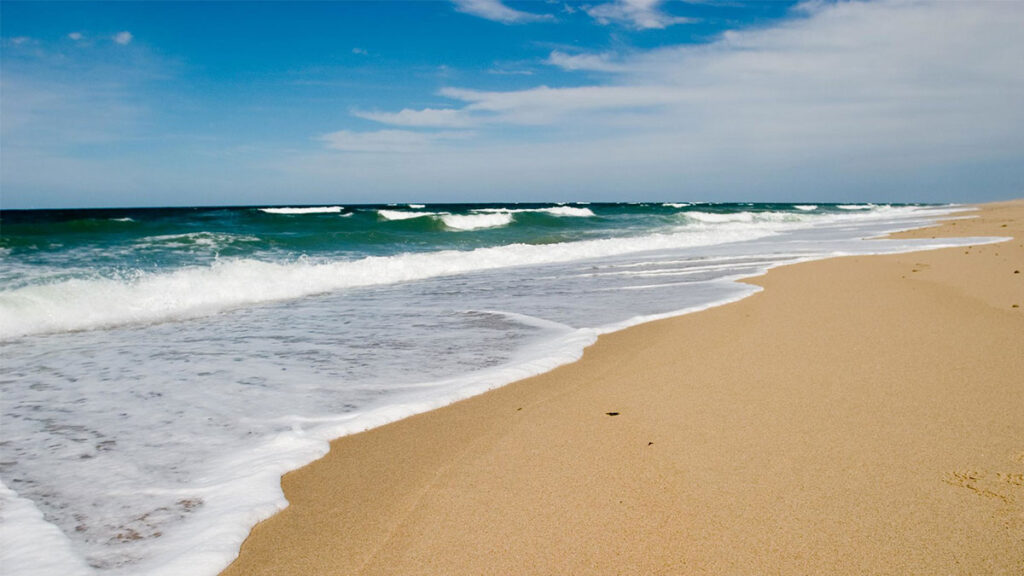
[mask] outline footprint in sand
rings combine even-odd
[[[998,480],[1011,485],[1024,487],[1024,474],[1001,473],[997,473]]]
[[[983,497],[999,499],[1005,503],[1011,502],[1020,493],[1016,490],[1024,487],[1024,473],[998,472],[991,474],[983,470],[964,469],[944,474],[943,481],[951,485],[966,488]],[[1020,463],[1024,463],[1024,452],[1011,455],[1011,460]]]
[[[983,471],[967,470],[961,470],[948,473],[944,476],[943,481],[951,485],[966,488],[983,497],[998,499],[1004,502],[1008,501],[1006,496],[990,489],[992,482],[986,479],[988,475]]]

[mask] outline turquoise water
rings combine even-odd
[[[285,505],[278,484],[280,475],[325,453],[329,439],[393,421],[572,361],[602,332],[743,298],[757,289],[735,281],[777,265],[837,255],[894,252],[980,241],[864,241],[885,232],[921,226],[955,210],[945,206],[649,203],[185,208],[116,210],[4,211],[0,218],[0,344],[3,353],[0,519],[6,545],[2,562],[9,574],[214,574],[231,560],[252,525]]]
[[[30,285],[48,268],[68,276],[96,274],[108,277],[210,263],[220,258],[253,258],[271,261],[286,261],[298,258],[354,259],[367,256],[388,256],[400,253],[474,249],[519,243],[552,244],[597,238],[637,236],[700,221],[701,214],[740,214],[763,215],[766,221],[782,221],[788,213],[799,219],[807,214],[788,205],[751,205],[723,204],[675,207],[663,204],[511,205],[468,205],[417,206],[386,206],[279,208],[196,208],[17,211],[4,211],[0,247],[17,267],[5,269],[3,279],[8,287]],[[845,213],[837,206],[819,205],[812,214]],[[687,214],[697,215],[690,223]]]

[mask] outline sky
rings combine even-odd
[[[1024,196],[1024,1],[776,2],[646,0],[531,1],[496,0],[316,2],[4,2],[0,4],[0,203],[3,209],[134,206],[342,204],[404,202],[656,201],[903,202],[974,202]]]

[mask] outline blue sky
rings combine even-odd
[[[5,2],[0,3],[0,182],[3,208],[480,201],[980,201],[1024,196],[1024,2],[748,2],[624,0],[525,2],[482,0],[395,2]]]

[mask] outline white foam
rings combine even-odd
[[[341,206],[324,206],[320,207],[291,207],[269,208],[259,208],[260,211],[271,214],[288,215],[320,214],[323,213],[340,213],[344,208]]]
[[[408,204],[407,206],[412,209],[421,209],[425,208],[425,204]]]
[[[124,217],[122,218],[112,218],[111,221],[118,222],[135,222],[135,220],[129,217]]]
[[[837,205],[837,208],[844,210],[870,210],[876,207],[874,204],[844,204],[842,205]]]
[[[705,223],[750,222],[754,222],[755,214],[751,212],[715,213],[704,212],[700,211],[691,211],[684,213],[686,217],[692,220]]]
[[[112,576],[176,576],[184,574],[210,575],[218,573],[233,560],[252,526],[288,506],[280,487],[281,476],[326,454],[332,439],[356,433],[441,407],[527,377],[543,373],[579,359],[584,349],[597,339],[597,330],[575,329],[537,319],[537,323],[550,331],[553,337],[521,349],[510,363],[450,378],[401,387],[407,392],[390,398],[390,403],[349,414],[308,418],[298,414],[278,418],[277,422],[286,430],[254,446],[228,453],[187,486],[171,488],[154,487],[144,491],[149,498],[201,498],[202,506],[183,524],[167,527],[160,536],[139,543],[147,548],[140,559],[102,571]],[[63,535],[53,526],[42,522],[40,513],[34,516],[18,513],[7,525],[32,537],[47,536],[25,551],[25,570],[11,570],[4,564],[4,574],[20,576],[34,574],[51,576],[94,573],[74,571],[84,563],[78,556],[60,554]],[[28,564],[48,555],[50,560],[45,569],[36,571]],[[22,509],[35,510],[29,501],[21,500]],[[519,321],[530,321],[520,315],[507,314]],[[114,559],[119,551],[111,550]]]
[[[495,310],[479,310],[478,312],[502,316],[521,324],[547,330],[563,331],[567,332],[574,329],[569,325],[534,316],[507,311]]]
[[[592,217],[596,215],[591,209],[560,205],[552,207],[540,208],[509,209],[507,208],[484,208],[473,210],[474,213],[493,214],[543,213],[556,216],[571,217]]]
[[[60,529],[47,521],[32,501],[20,497],[0,481],[0,567],[5,575],[34,576],[73,576],[94,574],[94,572],[73,549],[70,541]]]
[[[385,220],[389,220],[393,221],[402,220],[413,219],[428,216],[435,216],[438,214],[434,212],[402,211],[403,210],[393,210],[381,209],[377,211],[379,216]]]
[[[248,259],[221,259],[208,266],[193,266],[166,273],[136,271],[122,278],[79,278],[29,286],[0,292],[0,340],[35,334],[99,328],[193,318],[244,306],[324,293],[346,288],[396,283],[446,275],[526,265],[547,264],[642,251],[707,245],[759,238],[775,233],[771,226],[724,225],[628,238],[614,238],[542,245],[516,244],[465,251],[446,251],[365,258],[353,261],[313,261],[271,262]]]
[[[538,212],[548,213],[556,216],[571,217],[591,217],[595,216],[594,212],[588,208],[583,208],[567,206],[557,206],[538,210]]]
[[[720,213],[697,211],[681,212],[688,219],[699,223],[710,224],[737,223],[789,223],[810,222],[809,218],[814,218],[813,216],[779,211],[753,212],[748,211],[728,213]],[[822,218],[817,221],[827,221]]]
[[[665,207],[676,208],[682,208],[687,207],[691,205],[690,203],[664,203],[661,205]]]
[[[698,312],[738,301],[763,290],[762,287],[751,284],[742,284],[723,279],[719,279],[707,283],[721,287],[721,297],[698,305],[657,314],[641,315],[635,316],[624,321],[604,326],[598,330],[599,335],[619,331],[634,326],[658,320],[676,317]],[[679,283],[637,286],[636,289],[651,289],[674,285],[678,285]],[[762,274],[766,268],[762,268],[757,274]]]
[[[509,225],[513,220],[513,215],[509,213],[489,213],[487,214],[471,214],[467,215],[447,214],[441,215],[441,219],[448,228],[461,231],[501,227]]]
[[[798,210],[805,211],[812,211],[817,209],[819,207],[816,205],[795,205],[794,208]]]
[[[254,236],[225,233],[207,232],[197,232],[152,236],[142,238],[136,241],[136,245],[140,247],[192,247],[221,248],[236,242],[250,243],[260,241],[260,239]]]
[[[683,276],[702,273],[710,271],[735,268],[739,265],[728,260],[724,263],[700,265],[694,265],[678,268],[661,268],[650,270],[632,270],[633,266],[629,266],[621,267],[627,269],[597,272],[590,272],[577,275],[579,277],[621,276],[644,277],[675,276]]]

